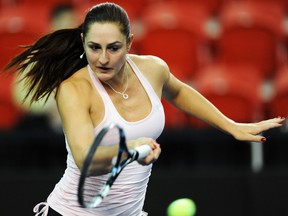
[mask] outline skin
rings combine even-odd
[[[165,62],[158,58],[153,56],[141,56],[128,54],[130,48],[133,40],[133,35],[130,36],[131,40],[128,42],[125,36],[121,33],[119,25],[115,23],[94,23],[90,27],[85,38],[82,36],[83,44],[87,59],[90,66],[95,74],[102,83],[119,113],[124,119],[131,122],[143,119],[151,112],[152,107],[149,99],[143,87],[134,73],[126,62],[127,55],[133,60],[150,83],[159,98],[163,97],[171,103],[186,112],[230,134],[238,140],[247,141],[254,141],[259,142],[265,138],[257,134],[269,129],[281,126],[284,120],[283,118],[277,118],[271,119],[257,123],[248,123],[250,124],[237,123],[225,116],[199,93],[173,76]],[[81,169],[85,156],[94,137],[94,129],[102,120],[104,116],[104,105],[100,95],[93,86],[88,73],[87,68],[82,68],[69,78],[61,83],[56,95],[56,100],[64,129],[77,166]],[[116,148],[110,147],[100,147],[97,153],[93,159],[93,165],[91,169],[91,174],[96,175],[106,173],[110,170],[112,156],[116,152]],[[141,164],[149,164],[154,162],[159,156],[161,152],[160,145],[154,140],[148,137],[142,137],[136,140],[128,140],[129,149],[140,145],[149,144],[153,150]],[[122,96],[116,93],[106,84],[107,82],[116,90],[122,92],[126,84],[126,72],[128,75],[128,88],[126,92],[129,96],[129,100],[123,100]]]

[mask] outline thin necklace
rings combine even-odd
[[[104,82],[116,93],[122,95],[123,99],[125,99],[125,100],[129,98],[129,95],[126,93],[125,93],[128,87],[128,73],[126,70],[126,83],[125,88],[123,92],[120,92],[116,90],[107,82]]]

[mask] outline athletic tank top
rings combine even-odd
[[[77,190],[80,172],[74,161],[70,148],[66,139],[66,147],[68,152],[67,161],[67,167],[63,176],[48,198],[48,205],[61,214],[65,216],[132,216],[138,216],[142,215],[142,210],[144,203],[147,186],[151,172],[152,164],[147,166],[143,166],[135,162],[128,165],[120,174],[113,185],[107,197],[103,200],[101,204],[95,208],[91,209],[87,209],[80,207],[77,198]],[[116,109],[104,87],[88,65],[88,72],[96,89],[100,94],[104,103],[105,109],[105,114],[103,120],[95,129],[95,136],[104,127],[111,123],[117,124],[123,128],[126,135],[126,140],[136,139],[140,137],[150,137],[154,139],[158,138],[162,132],[164,127],[164,113],[162,104],[151,85],[131,59],[127,57],[127,61],[138,78],[148,95],[152,106],[151,112],[143,119],[135,122],[129,122],[122,118]],[[106,175],[89,177],[86,181],[90,185],[91,191],[100,187],[99,182],[106,180]]]

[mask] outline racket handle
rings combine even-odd
[[[135,148],[135,149],[138,153],[138,157],[137,160],[141,160],[145,158],[150,152],[152,150],[150,146],[146,144],[147,145],[142,145]]]

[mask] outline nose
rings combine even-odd
[[[103,65],[107,64],[109,62],[109,58],[108,54],[105,50],[103,51],[102,52],[99,57],[99,62]]]

